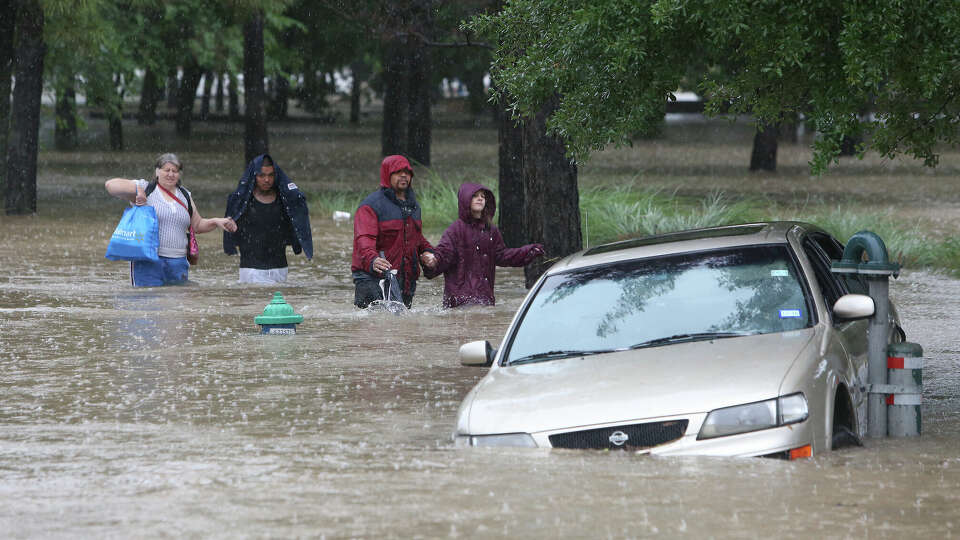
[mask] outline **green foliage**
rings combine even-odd
[[[618,145],[628,144],[632,134],[648,132],[657,128],[663,116],[666,102],[677,88],[683,74],[685,39],[680,29],[686,24],[673,13],[665,12],[651,17],[652,2],[624,0],[585,3],[560,0],[510,2],[499,14],[475,17],[468,27],[500,45],[495,52],[491,71],[497,84],[508,91],[508,106],[518,114],[529,115],[555,94],[561,95],[560,106],[549,121],[548,129],[568,141],[572,155],[581,161],[592,151],[612,143]]]
[[[518,114],[530,114],[556,92],[562,101],[547,127],[568,141],[571,155],[582,162],[593,149],[629,143],[631,134],[647,132],[691,65],[708,65],[698,90],[708,98],[707,113],[751,113],[760,122],[776,122],[785,115],[800,113],[822,136],[817,140],[811,167],[817,174],[837,158],[843,136],[866,136],[866,148],[891,158],[904,152],[931,165],[937,164],[936,143],[958,143],[957,124],[960,118],[960,11],[952,0],[847,2],[815,0],[809,2],[653,0],[602,0],[586,3],[575,0],[513,0],[498,14],[473,18],[468,26],[497,44],[492,71],[498,84],[509,92],[510,105]]]

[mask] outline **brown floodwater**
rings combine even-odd
[[[191,271],[192,286],[137,290],[129,286],[126,264],[102,258],[121,205],[112,200],[98,216],[62,210],[39,217],[0,217],[0,257],[5,271],[0,286],[0,536],[9,538],[250,537],[371,537],[404,538],[482,537],[951,538],[960,535],[960,356],[956,336],[960,281],[908,269],[891,285],[909,338],[926,350],[923,437],[906,440],[868,440],[866,445],[795,461],[661,457],[623,453],[503,449],[453,449],[451,438],[458,403],[485,370],[459,366],[455,354],[460,343],[484,338],[497,344],[525,293],[519,269],[498,271],[497,306],[449,311],[439,309],[442,281],[422,281],[411,313],[401,316],[355,310],[349,273],[352,226],[314,215],[315,260],[291,257],[290,282],[278,288],[236,284],[237,260],[220,253],[218,233],[201,236],[201,264]],[[260,336],[254,321],[277,289],[304,320],[295,336]]]

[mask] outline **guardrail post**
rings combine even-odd
[[[921,415],[923,352],[922,347],[915,343],[904,342],[890,345],[887,350],[888,382],[894,391],[888,395],[886,401],[888,409],[887,419],[888,425],[888,435],[894,437],[906,437],[919,436],[921,432]]]

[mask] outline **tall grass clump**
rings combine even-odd
[[[946,269],[953,277],[960,278],[960,240],[951,237],[946,239],[931,246],[932,258],[930,265],[936,268]]]
[[[836,207],[829,211],[809,214],[801,216],[789,216],[782,219],[797,219],[817,224],[845,244],[855,233],[866,230],[875,233],[883,240],[891,260],[905,265],[918,266],[938,266],[937,242],[932,242],[926,237],[921,222],[906,224],[901,218],[893,216],[890,212],[878,213],[874,211],[861,213],[845,208]]]
[[[336,211],[344,211],[353,214],[366,193],[362,193],[358,191],[325,191],[317,194],[309,194],[309,201],[310,211],[312,216],[322,216],[328,218]]]
[[[421,207],[423,224],[425,229],[444,229],[459,217],[458,202],[458,193],[461,182],[456,179],[443,177],[432,169],[428,169],[424,175],[418,178],[414,187],[417,199]],[[495,180],[488,179],[476,180],[497,193],[497,184]]]
[[[592,188],[581,192],[581,220],[585,237],[591,245],[632,237],[659,234],[681,230],[739,223],[751,220],[754,213],[753,206],[748,202],[729,202],[722,192],[716,191],[701,199],[681,198],[674,193],[666,194],[659,190],[636,189],[625,186],[620,186],[613,188]]]

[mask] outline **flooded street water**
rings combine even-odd
[[[498,271],[497,307],[439,311],[442,281],[421,281],[412,313],[403,316],[355,310],[349,272],[352,227],[314,216],[315,259],[291,258],[290,283],[280,288],[242,286],[235,283],[237,259],[222,255],[218,233],[201,236],[201,264],[191,270],[191,287],[131,289],[125,264],[102,258],[120,206],[115,200],[105,216],[1,217],[3,274],[0,285],[0,536],[9,538],[249,537],[489,537],[944,538],[960,537],[960,348],[956,343],[960,281],[908,269],[892,286],[909,340],[922,344],[926,353],[923,437],[910,440],[867,440],[867,445],[792,462],[757,459],[676,458],[601,452],[452,448],[451,436],[457,405],[485,370],[459,366],[455,356],[459,344],[480,338],[498,343],[525,291],[518,269]],[[259,336],[254,321],[277,289],[304,320],[295,336]]]

